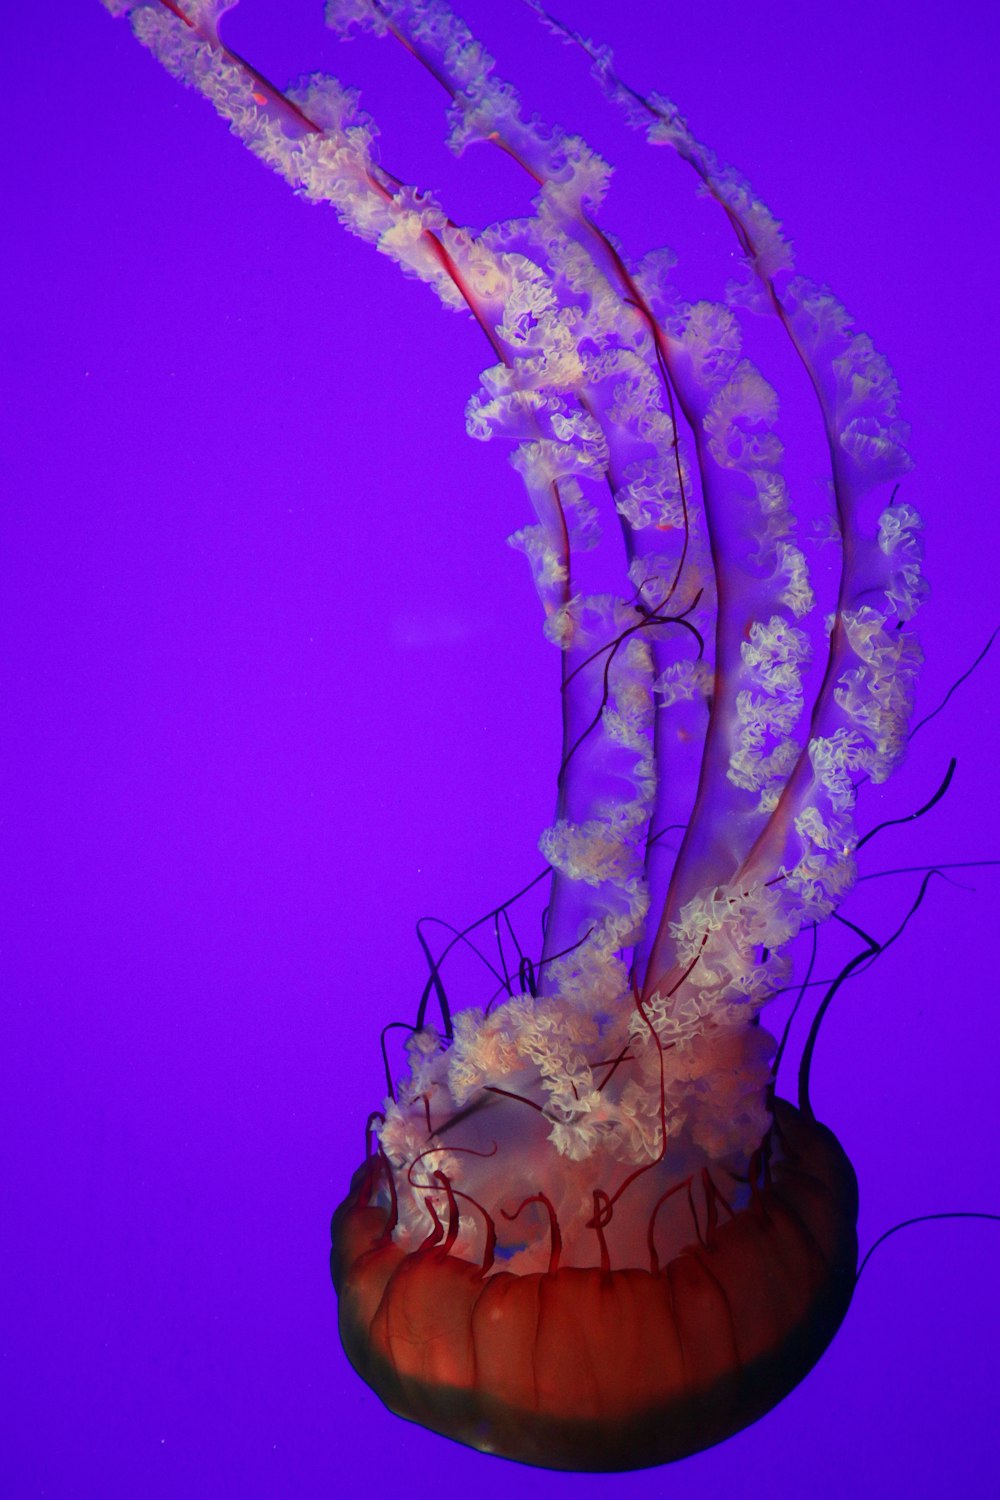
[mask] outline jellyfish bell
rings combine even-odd
[[[846,1313],[855,1282],[857,1190],[853,1169],[833,1134],[813,1117],[806,1087],[800,1108],[771,1096],[776,1041],[739,1005],[711,1017],[660,1014],[661,1001],[632,988],[591,1016],[563,995],[518,995],[492,1008],[449,1016],[447,1037],[426,1026],[409,1037],[407,1075],[372,1124],[375,1143],[333,1219],[331,1262],[344,1348],[355,1367],[394,1412],[487,1452],[553,1469],[626,1470],[673,1461],[727,1438],[779,1402],[819,1358]]]
[[[591,1185],[610,1178],[590,1160],[572,1169],[537,1129],[525,1132],[517,1102],[503,1099],[482,1110],[493,1115],[493,1151],[462,1160],[456,1183],[433,1162],[449,1158],[448,1146],[420,1154],[418,1171],[397,1175],[384,1145],[360,1167],[333,1221],[332,1265],[344,1347],[355,1368],[395,1413],[486,1452],[557,1470],[627,1470],[665,1463],[720,1442],[767,1412],[807,1373],[835,1334],[849,1304],[855,1280],[857,1192],[853,1169],[833,1134],[807,1113],[775,1099],[772,1122],[742,1173],[716,1162],[690,1171],[669,1152],[615,1197]],[[435,1227],[424,1239],[400,1231],[410,1191],[422,1195]],[[476,1197],[464,1171],[471,1161],[485,1169],[470,1173],[483,1197]]]
[[[834,912],[855,878],[857,790],[888,777],[903,753],[919,652],[908,624],[921,598],[919,517],[897,488],[909,466],[893,371],[828,290],[795,273],[790,245],[749,184],[706,149],[667,99],[641,95],[617,77],[610,52],[544,18],[590,57],[603,90],[650,139],[685,162],[735,235],[746,273],[724,302],[687,301],[673,285],[669,253],[630,257],[597,222],[610,169],[583,141],[526,113],[478,42],[440,0],[330,0],[329,24],[397,39],[449,94],[452,147],[490,142],[526,171],[533,185],[532,214],[478,231],[456,225],[432,196],[406,186],[376,158],[373,125],[350,90],[318,74],[282,91],[225,46],[219,23],[233,0],[104,0],[179,79],[205,93],[238,136],[307,198],[332,205],[343,223],[476,321],[492,357],[466,415],[472,436],[508,440],[535,517],[510,540],[527,558],[560,666],[562,741],[555,814],[539,843],[550,872],[542,952],[486,1009],[443,1010],[440,1033],[419,1013],[402,1078],[370,1125],[370,1149],[333,1221],[332,1263],[344,1349],[391,1410],[485,1451],[559,1469],[627,1469],[673,1460],[724,1439],[780,1401],[820,1356],[844,1316],[855,1280],[857,1193],[850,1162],[809,1104],[808,1068],[822,1006],[809,1036],[797,1105],[775,1097],[776,1043],[759,1021],[763,1006],[788,986],[790,945]],[[813,540],[786,474],[777,393],[744,352],[746,310],[774,319],[811,392],[828,473]],[[587,589],[580,560],[603,533],[615,536],[623,575],[608,593]],[[813,584],[808,566],[822,545],[827,590]]]

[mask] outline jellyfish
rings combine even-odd
[[[855,1288],[857,1185],[847,1154],[812,1109],[808,1072],[827,1001],[812,1020],[793,1101],[776,1092],[784,1044],[763,1025],[764,1007],[790,987],[795,941],[833,915],[856,878],[856,799],[866,783],[883,783],[904,755],[920,652],[910,625],[923,593],[919,515],[901,490],[910,462],[892,367],[829,289],[799,274],[782,228],[743,176],[720,161],[665,95],[639,92],[617,74],[613,55],[533,5],[545,27],[583,54],[607,99],[651,144],[679,156],[735,246],[739,270],[720,299],[687,296],[667,248],[631,252],[600,224],[611,168],[582,138],[533,114],[444,0],[329,0],[326,21],[342,37],[365,31],[401,44],[447,93],[451,149],[489,146],[508,155],[531,183],[531,212],[478,229],[458,224],[432,194],[404,183],[377,156],[374,125],[352,89],[316,73],[282,90],[225,44],[220,24],[236,0],[103,0],[177,78],[202,92],[254,154],[479,327],[491,359],[465,414],[471,437],[508,442],[532,515],[509,541],[526,558],[558,665],[562,740],[552,821],[538,839],[549,882],[541,947],[487,1004],[453,1008],[432,974],[440,1015],[422,1003],[406,1044],[406,1068],[367,1123],[368,1151],[333,1218],[332,1266],[343,1346],[354,1367],[394,1412],[485,1452],[556,1470],[623,1470],[670,1462],[726,1439],[771,1409],[804,1377],[837,1332]],[[808,498],[789,479],[778,392],[750,353],[755,321],[776,331],[803,376],[826,472]]]

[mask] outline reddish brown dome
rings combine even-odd
[[[406,1254],[386,1236],[390,1210],[370,1204],[379,1170],[377,1157],[361,1166],[333,1220],[332,1273],[340,1301],[340,1334],[352,1364],[393,1412],[478,1449],[539,1466],[570,1470],[624,1470],[665,1463],[717,1443],[763,1415],[792,1389],[822,1354],[847,1310],[855,1280],[857,1189],[852,1166],[832,1133],[783,1101],[775,1101],[774,1154],[766,1180],[743,1210],[676,1256],[662,1270],[561,1268],[541,1274],[488,1273],[437,1245]]]

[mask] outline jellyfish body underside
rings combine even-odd
[[[349,1195],[334,1215],[332,1265],[343,1345],[354,1367],[394,1413],[490,1454],[558,1470],[621,1471],[670,1462],[720,1442],[769,1411],[803,1378],[829,1344],[846,1312],[855,1282],[857,1185],[850,1163],[831,1131],[779,1099],[775,1103],[776,1150],[767,1178],[747,1207],[658,1270],[563,1267],[546,1273],[483,1275],[480,1266],[433,1246],[406,1253],[386,1233],[390,1211],[373,1203],[378,1158],[372,1157],[355,1174]]]

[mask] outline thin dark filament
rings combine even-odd
[[[628,1045],[627,1043],[616,1059],[612,1060],[608,1072],[601,1081],[595,1083],[595,1087],[598,1092],[602,1092],[613,1076],[622,1062],[634,1060],[634,1055],[628,1052]],[[598,1067],[607,1066],[605,1062],[592,1063],[592,1067]]]
[[[604,1232],[613,1215],[613,1205],[606,1192],[601,1189],[593,1189],[594,1212],[591,1219],[586,1222],[586,1227],[595,1229],[598,1238],[601,1268],[602,1273],[606,1275],[610,1272],[610,1256]]]
[[[566,679],[567,684],[573,681],[578,674],[606,652],[614,652],[627,637],[650,626],[673,624],[681,624],[694,634],[699,643],[699,660],[704,655],[704,639],[694,626],[687,620],[687,616],[696,608],[704,591],[700,589],[689,605],[677,615],[663,616],[649,606],[642,603],[640,591],[632,597],[636,600],[635,608],[642,608],[645,612],[642,620],[626,627],[618,636],[596,648],[593,652],[576,666]]]
[[[380,1035],[380,1048],[386,1079],[387,1091],[391,1099],[395,1102],[396,1098],[388,1057],[386,1045],[386,1033],[394,1029],[405,1029],[412,1033],[420,1028],[401,1021],[395,1021],[386,1024],[382,1029]]]
[[[365,1156],[367,1161],[372,1155],[372,1139],[377,1139],[374,1126],[376,1122],[385,1123],[385,1116],[381,1110],[371,1111],[367,1119],[365,1129]]]
[[[889,876],[915,874],[937,874],[960,889],[967,890],[974,889],[951,880],[945,872],[949,870],[983,866],[994,867],[1000,866],[1000,859],[959,863],[909,867],[876,872],[860,878],[860,880],[874,880]],[[802,982],[802,987],[808,989],[825,989],[845,976],[826,976]],[[798,988],[799,984],[777,987],[768,997],[769,1003]],[[849,921],[840,913],[834,913],[832,919],[860,934],[862,930]],[[871,968],[877,956],[854,971],[847,977],[854,979],[861,977]],[[867,934],[862,934],[867,942]]]
[[[531,1107],[540,1113],[544,1113],[543,1106],[526,1096],[496,1086],[484,1085],[483,1092],[499,1095],[522,1103]]]
[[[670,446],[673,452],[683,519],[683,544],[674,577],[664,603],[670,599],[678,586],[686,562],[690,538],[689,509],[680,452],[677,418],[678,404],[697,446],[697,428],[692,416],[686,409],[679,392],[675,393],[670,367],[669,350],[662,330],[614,246],[595,222],[583,214],[583,222],[593,235],[598,238],[613,261],[620,280],[630,295],[622,298],[623,304],[632,306],[646,324],[652,338],[657,367],[667,399],[672,435]],[[702,468],[699,454],[698,460],[700,472]]]
[[[513,994],[512,977],[508,967],[501,928],[501,922],[505,926],[508,939],[514,949],[518,959],[518,977],[520,977],[526,957],[518,939],[508,911],[504,908],[495,913],[493,922],[494,936],[499,961],[503,970],[503,987],[508,994]]]
[[[940,863],[930,866],[925,865],[909,867],[900,867],[875,872],[859,877],[858,883],[903,874],[924,873],[930,871],[944,872],[949,870],[973,868],[987,868],[1000,866],[1000,859],[978,860]]]
[[[448,1228],[446,1237],[442,1246],[442,1253],[447,1256],[453,1248],[458,1236],[460,1225],[460,1215],[455,1194],[448,1175],[439,1170],[434,1172],[434,1177],[447,1195],[448,1207]]]
[[[420,1163],[433,1154],[444,1151],[455,1154],[470,1155],[484,1159],[488,1159],[497,1154],[498,1147],[495,1141],[492,1148],[489,1152],[473,1148],[448,1145],[434,1146],[428,1147],[411,1161],[407,1168],[407,1180],[410,1186],[420,1191],[436,1191],[433,1180],[429,1182],[418,1182],[414,1180],[413,1173]]]
[[[703,652],[704,642],[698,630],[681,616],[659,619],[651,618],[629,627],[603,649],[608,649],[610,653],[603,669],[603,684],[601,701],[591,722],[581,733],[565,755],[561,765],[558,778],[561,782],[575,753],[599,725],[610,697],[610,670],[619,647],[628,636],[653,624],[678,624],[694,635],[699,644],[699,660]],[[568,685],[570,678],[564,680],[564,692]]]
[[[543,1204],[549,1216],[550,1232],[550,1256],[548,1269],[549,1275],[558,1270],[562,1246],[561,1233],[556,1211],[547,1195],[541,1191],[524,1199],[517,1209],[512,1212],[501,1209],[504,1218],[512,1223],[528,1205],[538,1202]]]
[[[698,952],[692,959],[684,971],[680,975],[667,994],[668,998],[673,997],[688,978],[701,959],[703,951],[708,941],[708,933],[706,932],[703,937]]]
[[[931,810],[942,799],[949,789],[957,766],[957,759],[952,756],[941,784],[928,802],[912,813],[899,817],[886,820],[878,824],[857,841],[856,850],[860,848],[878,833],[889,827],[905,824],[918,820]]]
[[[518,972],[518,986],[520,990],[528,992],[534,998],[537,994],[536,973],[534,964],[530,957],[526,955],[520,961]]]
[[[841,923],[850,927],[866,941],[867,946],[846,964],[824,995],[813,1019],[799,1068],[799,1109],[809,1119],[815,1119],[809,1099],[809,1081],[814,1051],[823,1020],[841,984],[861,965],[883,953],[898,940],[921,905],[930,881],[939,871],[933,868],[923,878],[916,899],[898,927],[884,942],[880,943],[854,924],[841,917]]]
[[[655,1225],[657,1216],[662,1205],[679,1192],[687,1189],[693,1212],[693,1203],[691,1199],[691,1189],[692,1179],[690,1176],[673,1185],[658,1198],[651,1211],[647,1226],[647,1241],[650,1259],[650,1270],[653,1275],[659,1274],[660,1264],[658,1253],[655,1246]],[[697,1219],[695,1215],[695,1224],[697,1230]]]
[[[916,1216],[900,1222],[881,1234],[872,1244],[859,1264],[855,1279],[855,1286],[860,1279],[862,1273],[874,1253],[883,1243],[902,1230],[920,1224],[945,1220],[958,1220],[969,1219],[1000,1223],[1000,1214],[983,1211],[947,1211]]]
[[[385,1151],[379,1141],[377,1153],[377,1160],[374,1164],[369,1182],[370,1190],[377,1179],[377,1174],[380,1170],[387,1183],[390,1200],[389,1210],[378,1241],[382,1245],[387,1244],[391,1239],[397,1224],[399,1213],[397,1192],[393,1170]],[[371,1203],[371,1190],[367,1201]]]
[[[916,725],[910,732],[910,740],[929,722],[942,712],[954,694],[976,670],[988,654],[1000,630],[999,625],[993,631],[985,644],[969,668],[954,682],[938,705],[922,719]]]
[[[432,971],[422,995],[418,1009],[416,1030],[423,1029],[427,1005],[431,992],[440,982],[440,972],[442,965],[454,948],[464,942],[505,988],[505,979],[476,946],[468,940],[468,935],[477,928],[495,919],[499,913],[504,913],[550,874],[550,867],[545,867],[508,900],[460,930],[440,918],[421,918],[417,925],[418,938],[426,954]],[[421,933],[422,925],[432,922],[443,927],[455,935],[436,960],[431,958],[428,946]],[[443,988],[441,983],[440,1001]]]
[[[457,1199],[462,1199],[472,1204],[483,1217],[485,1225],[484,1247],[482,1256],[481,1271],[484,1277],[494,1265],[497,1237],[495,1224],[492,1217],[479,1201],[466,1192],[452,1188],[452,1194]]]
[[[656,1158],[632,1171],[609,1198],[606,1194],[609,1218],[615,1204],[634,1181],[660,1164],[666,1156],[667,1143],[664,1052],[672,1049],[673,1043],[665,1047],[648,1016],[642,999],[637,988],[633,985],[633,1003],[657,1050],[659,1069],[659,1107],[661,1138],[660,1150]]]
[[[772,1085],[771,1089],[772,1099],[780,1068],[781,1062],[789,1040],[791,1029],[811,981],[818,951],[818,924],[813,923],[811,929],[811,952],[806,972],[786,1023],[772,1066]]]
[[[707,1167],[702,1167],[701,1180],[706,1209],[706,1224],[704,1240],[706,1247],[711,1248],[716,1244],[718,1230],[718,1208],[720,1203],[729,1215],[730,1219],[735,1218],[735,1213],[716,1185]]]
[[[538,966],[540,968],[544,965],[552,963],[576,951],[584,945],[592,934],[594,929],[592,925],[575,943],[557,953],[553,954],[541,959]]]
[[[427,1251],[437,1246],[441,1240],[444,1232],[442,1223],[432,1201],[428,1197],[425,1201],[424,1206],[432,1218],[433,1226],[432,1230],[417,1248],[417,1254]]]
[[[687,823],[676,823],[667,826],[650,835],[647,841],[647,847],[651,847],[667,835],[668,833],[686,829]]]

